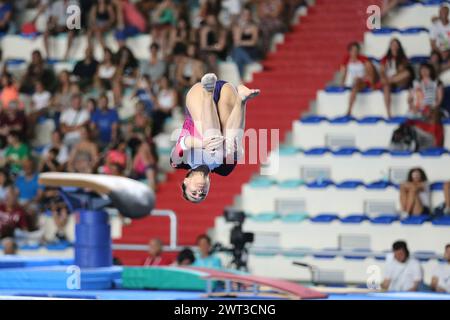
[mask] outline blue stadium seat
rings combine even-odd
[[[279,148],[279,151],[280,155],[292,155],[297,153],[298,151],[298,149],[294,147],[290,146],[283,146]]]
[[[420,64],[428,62],[429,58],[430,57],[424,56],[415,56],[410,58],[410,62],[413,64]]]
[[[383,117],[377,116],[366,116],[368,117],[364,117],[356,121],[360,124],[373,124],[384,120]]]
[[[336,214],[328,213],[326,214],[321,214],[314,217],[310,218],[310,221],[316,223],[329,223],[331,222],[339,219],[339,216]]]
[[[276,220],[278,217],[279,219],[279,214],[275,212],[263,212],[265,213],[254,214],[256,215],[251,215],[250,218],[252,221],[261,222],[270,222]]]
[[[296,188],[304,184],[304,181],[299,179],[292,179],[290,180],[286,180],[278,183],[278,187],[283,188]]]
[[[394,185],[391,182],[387,181],[378,181],[374,182],[371,183],[367,184],[366,183],[366,188],[369,189],[384,189],[389,188],[387,187]]]
[[[402,150],[390,150],[389,152],[391,156],[398,157],[410,157],[413,153],[412,151]]]
[[[396,116],[386,119],[385,120],[386,123],[395,124],[400,124],[406,122],[408,120],[407,117],[399,116]]]
[[[381,155],[389,152],[389,150],[384,148],[372,148],[361,152],[362,155],[365,156],[379,156]]]
[[[443,154],[447,153],[447,150],[444,148],[436,147],[432,147],[434,148],[429,148],[425,150],[419,152],[423,156],[430,156],[434,157],[443,155]]]
[[[432,218],[428,215],[421,215],[419,216],[411,216],[401,220],[401,224],[406,225],[420,225],[431,219]]]
[[[312,148],[308,150],[304,150],[303,153],[306,155],[322,155],[326,153],[332,151],[328,148],[324,147],[319,147],[317,148]]]
[[[45,247],[46,249],[50,251],[54,251],[65,250],[73,246],[72,245],[70,242],[66,241],[59,241],[59,242],[48,244]]]
[[[389,250],[384,250],[383,252],[375,254],[374,258],[376,259],[374,260],[382,261],[386,260],[386,255],[392,252]]]
[[[25,63],[27,62],[23,59],[7,59],[9,60],[5,60],[7,61],[5,62],[8,67],[17,66]]]
[[[363,222],[364,221],[368,220],[368,218],[366,215],[362,214],[353,214],[340,219],[341,222],[347,224],[358,224]]]
[[[440,216],[442,217],[438,217],[431,221],[433,225],[442,226],[450,226],[450,216]]]
[[[378,216],[373,218],[370,218],[371,223],[376,224],[390,224],[394,222],[399,220],[399,218],[397,214],[382,214]]]
[[[287,214],[284,214],[280,216],[281,221],[284,223],[298,223],[303,221],[309,218],[308,214],[304,213],[291,213]]]
[[[350,88],[338,86],[327,86],[324,91],[328,93],[342,93],[348,90]]]
[[[433,191],[443,191],[444,183],[445,182],[435,182],[430,185],[430,190]]]
[[[428,29],[423,27],[412,27],[408,28],[401,30],[400,31],[401,34],[414,34],[422,32],[428,32]]]
[[[364,182],[361,180],[350,180],[346,181],[336,184],[336,188],[341,189],[354,189],[360,186],[364,186]]]
[[[316,181],[308,183],[305,185],[309,188],[316,189],[328,188],[327,187],[334,185],[334,183],[330,180],[326,179],[321,181]]]
[[[396,28],[383,27],[379,29],[376,29],[372,30],[372,34],[380,35],[389,34],[396,32],[399,32],[400,30]]]
[[[315,123],[319,123],[327,120],[327,118],[323,116],[313,115],[308,115],[310,116],[305,116],[300,119],[300,122],[310,124]]]
[[[38,244],[27,244],[25,245],[21,245],[19,246],[19,250],[27,250],[31,251],[38,250],[42,247]]]
[[[351,116],[340,116],[329,120],[330,123],[333,124],[343,124],[348,123],[355,120],[355,118]]]
[[[254,188],[266,188],[271,186],[275,183],[271,180],[269,179],[265,179],[259,178],[257,179],[255,179],[249,182],[249,185]]]
[[[283,256],[288,257],[292,257],[296,258],[305,257],[305,256],[310,254],[311,250],[310,248],[306,248],[300,247],[298,248],[293,248],[292,250],[288,249],[283,251]]]
[[[338,249],[336,248],[324,248],[321,252],[313,254],[313,257],[319,259],[333,259],[336,257],[336,253],[332,253],[328,251],[338,251]]]
[[[353,155],[353,154],[358,152],[360,151],[356,148],[352,147],[345,147],[343,148],[339,148],[341,149],[332,152],[334,155],[339,156],[344,156]]]
[[[413,256],[417,259],[422,262],[424,262],[428,261],[436,256],[436,253],[432,251],[417,251],[413,253]]]
[[[345,259],[352,260],[364,260],[373,252],[369,249],[355,249],[353,250],[354,254],[345,254],[344,257]]]

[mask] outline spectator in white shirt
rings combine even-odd
[[[438,51],[442,56],[445,60],[448,56],[448,52],[450,49],[450,28],[449,11],[449,7],[445,5],[441,5],[439,12],[439,17],[433,24],[430,29],[430,38],[432,50]]]
[[[386,260],[385,273],[383,282],[381,286],[383,290],[392,291],[417,291],[419,286],[422,281],[423,277],[422,269],[419,262],[415,259],[410,257],[410,254],[405,241],[398,241],[393,244],[393,256],[388,257]]]
[[[74,94],[71,99],[71,107],[65,110],[61,115],[60,121],[61,125],[61,129],[65,136],[64,139],[64,144],[70,147],[76,144],[80,141],[81,137],[80,129],[86,125],[90,119],[90,115],[88,111],[82,107],[82,98],[80,94]]]
[[[446,293],[450,293],[450,244],[446,244],[445,249],[444,256],[445,262],[439,264],[435,269],[432,276],[431,285],[432,290],[437,292]]]
[[[31,99],[31,111],[28,117],[28,123],[30,127],[31,133],[32,135],[34,132],[34,128],[40,117],[44,116],[50,103],[51,95],[49,91],[45,90],[44,84],[38,80],[35,84],[35,91]]]

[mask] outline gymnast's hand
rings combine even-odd
[[[213,136],[205,137],[202,142],[203,143],[202,147],[207,151],[215,151],[220,148],[223,147],[224,137],[219,135],[215,135],[217,136]]]

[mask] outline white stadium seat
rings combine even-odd
[[[439,4],[426,4],[416,3],[409,5],[405,6],[401,6],[395,10],[387,17],[385,21],[385,25],[393,28],[397,28],[402,29],[412,27],[422,27],[429,28],[432,24],[432,18],[438,15],[439,8]]]

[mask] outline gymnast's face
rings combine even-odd
[[[184,195],[187,200],[194,203],[199,203],[205,199],[209,191],[210,185],[210,181],[209,174],[202,172],[197,171],[189,172],[183,182],[184,186]]]

